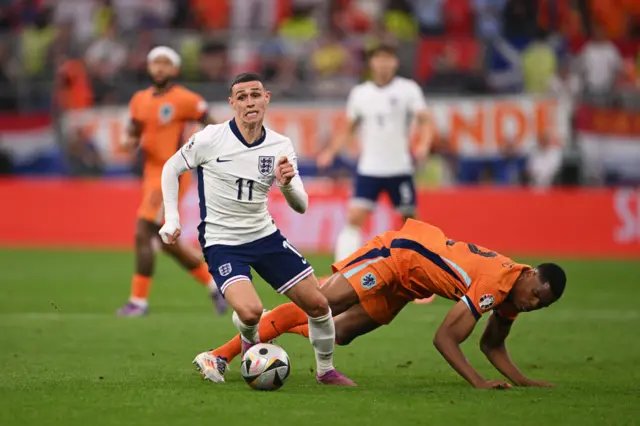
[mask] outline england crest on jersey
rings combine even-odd
[[[225,263],[218,268],[219,270],[220,275],[224,277],[224,276],[228,276],[232,271],[232,267],[230,263]]]
[[[273,172],[275,160],[275,156],[259,156],[258,165],[259,172],[264,176],[268,176],[269,175]]]

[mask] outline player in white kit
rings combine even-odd
[[[189,169],[197,168],[201,223],[198,227],[199,239],[209,270],[221,292],[234,310],[233,321],[241,334],[244,352],[259,341],[258,326],[264,308],[252,284],[251,267],[279,293],[284,294],[306,312],[309,319],[309,338],[314,349],[317,363],[317,381],[324,384],[354,386],[353,382],[335,369],[333,365],[335,330],[331,312],[326,299],[321,293],[312,267],[302,255],[281,235],[267,209],[268,192],[275,181],[292,209],[303,214],[308,206],[308,197],[297,171],[297,159],[290,139],[262,126],[265,112],[270,100],[270,92],[266,91],[259,75],[245,72],[236,77],[231,86],[229,101],[235,118],[222,124],[210,125],[194,135],[164,166],[162,176],[162,188],[165,210],[165,224],[159,232],[164,242],[174,243],[180,235],[180,222],[178,208],[179,175]],[[223,382],[227,361],[204,352],[195,357],[194,363],[206,379],[216,382]]]
[[[406,218],[414,217],[416,205],[413,176],[414,170],[413,162],[425,160],[429,152],[434,134],[423,93],[415,81],[396,76],[399,63],[394,47],[381,45],[369,52],[368,61],[371,73],[371,80],[355,86],[350,92],[347,103],[347,131],[332,140],[327,149],[320,154],[317,160],[318,167],[322,169],[331,165],[337,153],[359,132],[361,152],[354,184],[354,196],[348,210],[347,224],[338,237],[335,249],[335,260],[340,261],[362,246],[362,228],[382,192],[387,192],[398,212]],[[419,137],[412,156],[410,142],[410,128],[414,120]]]

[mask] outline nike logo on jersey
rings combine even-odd
[[[230,159],[221,159],[219,156],[216,161],[219,163],[228,162],[233,161]]]

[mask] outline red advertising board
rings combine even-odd
[[[421,191],[419,195],[419,218],[440,227],[452,238],[473,242],[508,254],[621,258],[640,258],[640,191],[629,189],[572,189],[537,192],[528,190],[480,187]],[[3,205],[0,215],[0,246],[106,248],[128,248],[132,245],[136,211],[140,194],[138,183],[130,180],[116,181],[93,181],[28,179],[24,180],[0,180],[0,199]],[[300,250],[331,252],[336,236],[344,222],[344,214],[349,194],[346,189],[322,186],[315,188],[310,184],[310,208],[304,216],[290,210],[280,194],[274,191],[270,203],[270,211],[282,231]],[[185,201],[182,215],[185,237],[194,242],[197,222],[197,196],[194,190]],[[391,229],[397,224],[396,217],[387,203],[382,203],[367,230],[368,235]]]

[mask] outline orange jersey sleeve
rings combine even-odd
[[[509,303],[504,303],[509,293],[515,282],[523,271],[529,270],[531,267],[527,265],[517,264],[509,261],[498,263],[492,262],[487,264],[487,270],[472,281],[468,291],[461,299],[468,307],[476,319],[480,318],[482,314],[491,310],[495,310],[500,317],[510,320],[516,319],[517,313],[514,308]]]
[[[181,103],[181,114],[184,120],[189,121],[199,121],[203,119],[208,112],[208,107],[206,101],[199,95],[193,92],[189,91],[185,89],[184,93],[184,97]]]
[[[129,113],[131,120],[138,121],[136,122],[143,123],[143,117],[141,113],[141,104],[143,103],[144,91],[137,91],[130,100],[129,105]]]

